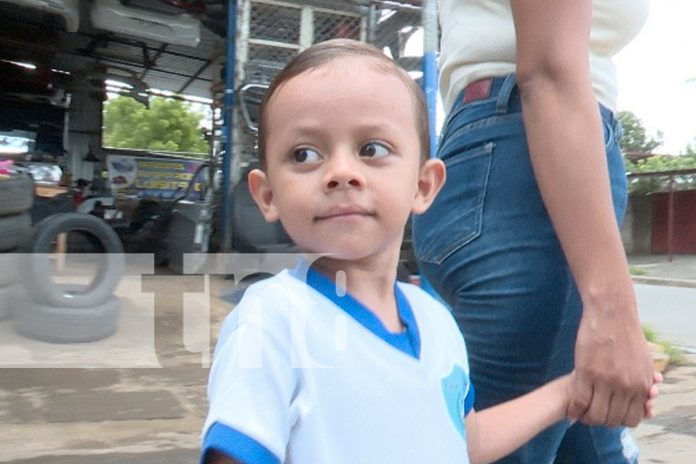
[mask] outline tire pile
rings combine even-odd
[[[125,260],[122,243],[114,231],[106,222],[92,215],[81,213],[63,213],[49,216],[34,227],[29,253],[23,256],[24,285],[29,297],[14,315],[15,328],[21,334],[30,338],[56,343],[90,342],[108,337],[117,330],[121,302],[113,293],[122,276]],[[79,232],[89,235],[92,242],[99,241],[101,252],[90,256],[98,257],[98,268],[87,286],[53,282],[52,277],[51,254],[58,236],[69,232]]]
[[[18,277],[18,258],[14,253],[31,233],[32,229],[29,211],[32,206],[34,197],[32,180],[28,175],[0,175],[0,320],[7,319],[11,317],[17,304],[22,298],[23,290]]]

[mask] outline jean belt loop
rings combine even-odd
[[[506,114],[509,110],[509,106],[512,94],[517,85],[516,77],[515,74],[508,74],[504,79],[498,94],[497,105],[496,109],[498,114]]]
[[[457,98],[452,106],[449,111],[447,111],[445,118],[441,127],[440,135],[439,137],[440,145],[442,141],[442,137],[446,130],[451,120],[456,112],[458,105],[459,107],[460,98]]]

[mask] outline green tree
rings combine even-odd
[[[120,96],[107,101],[104,106],[104,145],[117,148],[145,149],[174,152],[207,153],[209,149],[208,144],[200,130],[202,115],[192,110],[190,104],[179,100],[169,99],[162,97],[150,97],[150,109],[128,97]]]
[[[625,162],[626,169],[628,173],[659,172],[696,169],[696,153],[678,156],[654,156],[640,160],[634,163],[630,162]],[[669,176],[642,176],[629,178],[629,190],[631,194],[644,194],[665,191],[669,188]],[[692,174],[674,175],[673,189],[678,190],[691,190],[696,189],[696,175]]]
[[[662,145],[662,133],[658,132],[656,138],[648,137],[641,120],[633,113],[629,111],[621,111],[617,113],[617,118],[621,123],[623,130],[623,135],[620,142],[623,153],[634,152],[650,153],[656,148]]]

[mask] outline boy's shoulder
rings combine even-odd
[[[305,280],[296,276],[294,271],[286,269],[274,275],[254,283],[248,287],[240,303],[241,304],[247,300],[252,299],[273,302],[275,307],[280,303],[296,303],[308,300],[312,297],[312,292],[310,287]]]
[[[428,317],[434,317],[451,319],[451,311],[439,300],[418,286],[409,283],[401,282],[397,282],[398,287],[408,300],[414,312],[418,312]]]
[[[246,288],[240,300],[226,316],[221,329],[221,336],[245,323],[254,323],[268,318],[269,313],[283,313],[283,308],[287,307],[292,293],[299,291],[291,278],[286,278],[287,271],[282,271],[275,275],[253,283]],[[278,319],[274,315],[271,319]]]
[[[408,301],[412,311],[420,329],[429,333],[433,333],[442,338],[447,338],[450,342],[459,344],[462,337],[461,333],[450,309],[438,299],[418,286],[408,283],[398,282],[397,285]]]
[[[306,284],[300,280],[293,278],[288,270],[283,270],[277,274],[256,282],[248,286],[239,302],[232,313],[241,308],[263,305],[264,308],[281,308],[287,306],[291,301],[295,301],[303,295],[306,291]]]

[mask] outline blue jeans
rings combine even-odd
[[[438,156],[447,164],[447,182],[428,211],[413,220],[413,245],[423,273],[435,289],[451,306],[468,347],[472,381],[477,391],[475,409],[483,409],[518,396],[572,370],[575,339],[581,315],[580,298],[538,189],[532,169],[523,124],[519,94],[514,75],[494,79],[489,97],[464,104],[461,96],[448,115],[443,131]],[[539,464],[552,463],[637,463],[638,450],[625,428],[590,427],[563,422],[551,427],[511,456],[499,462]],[[626,208],[627,186],[619,145],[621,127],[610,111],[600,106],[615,212],[620,222]]]

